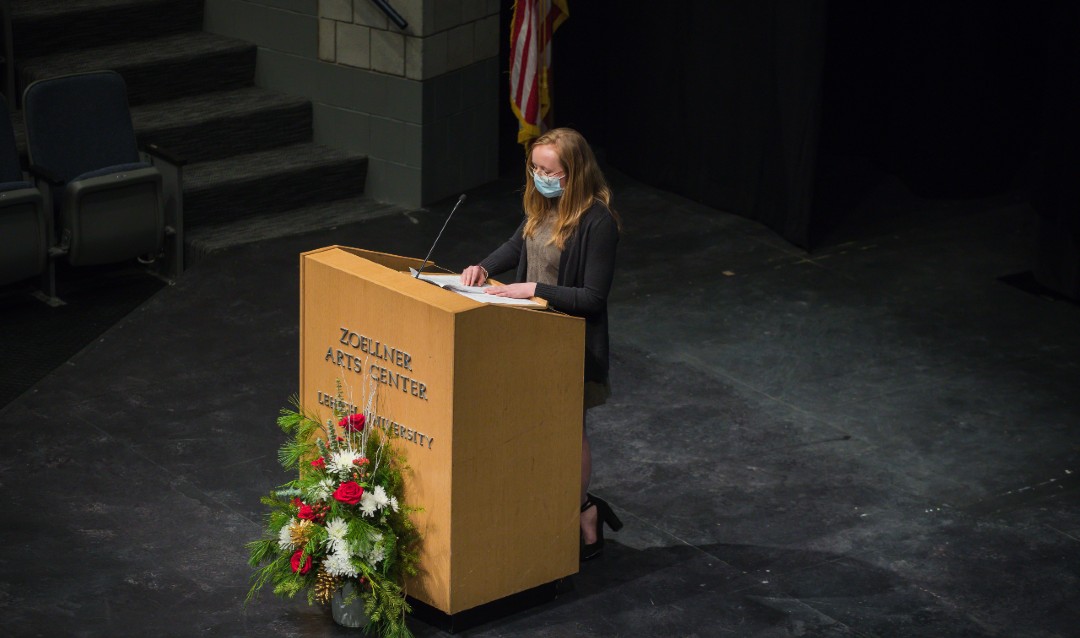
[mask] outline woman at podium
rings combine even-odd
[[[588,143],[576,130],[561,127],[541,134],[528,148],[523,206],[526,217],[511,237],[478,264],[465,269],[461,278],[465,285],[482,285],[490,274],[516,269],[515,283],[487,288],[489,294],[514,298],[542,297],[556,310],[586,319],[581,484],[581,560],[598,556],[603,549],[603,523],[617,531],[622,525],[606,502],[588,493],[592,462],[588,438],[584,426],[584,411],[606,402],[611,390],[608,380],[609,348],[607,298],[611,287],[620,228],[619,216],[611,207],[612,194]]]

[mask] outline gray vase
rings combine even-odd
[[[353,582],[347,580],[338,591],[333,594],[330,604],[334,621],[340,625],[352,628],[360,628],[367,625],[368,619],[364,611],[364,600],[360,595],[353,596],[355,590]]]

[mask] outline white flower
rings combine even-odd
[[[382,486],[375,486],[373,489],[373,498],[378,508],[381,509],[387,506],[390,502],[385,490]]]
[[[351,577],[357,576],[358,572],[351,562],[348,553],[343,551],[336,551],[328,555],[324,563],[325,570],[332,576]]]
[[[356,468],[354,461],[363,458],[361,454],[355,451],[347,449],[340,449],[336,452],[332,453],[331,458],[328,464],[328,470],[340,475],[344,475]]]
[[[288,550],[293,548],[293,546],[290,528],[290,524],[286,524],[279,530],[279,541],[278,539],[279,547],[283,550]]]
[[[346,521],[338,516],[329,520],[325,525],[328,535],[331,539],[338,540],[343,540],[348,531],[348,525]]]
[[[347,547],[345,537],[348,532],[348,525],[346,521],[338,517],[335,517],[327,522],[325,526],[328,537],[326,543],[329,548],[334,552],[344,552]]]
[[[362,496],[359,504],[362,514],[369,517],[374,516],[378,507],[378,503],[377,498],[373,495],[372,491],[365,491]]]
[[[396,497],[390,497],[389,501],[389,505],[394,512],[398,512],[399,508],[399,505]]]
[[[385,558],[385,549],[382,543],[384,537],[382,533],[378,532],[373,532],[370,537],[373,544],[369,552],[366,553],[365,557],[372,566],[374,566]]]
[[[378,510],[386,507],[392,503],[391,498],[388,497],[385,490],[382,486],[375,486],[374,488],[365,491],[362,496],[359,506],[364,516],[373,517]]]
[[[373,567],[385,558],[385,548],[384,548],[381,543],[375,545],[367,555],[367,559]]]
[[[348,530],[348,525],[341,519],[334,519],[326,526],[328,534],[325,544],[331,552],[336,552],[347,553],[348,544],[344,537]]]

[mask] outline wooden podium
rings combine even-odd
[[[301,254],[300,367],[301,404],[325,423],[338,401],[338,382],[344,390],[342,410],[359,413],[373,392],[375,418],[368,423],[396,435],[395,444],[405,451],[410,467],[405,500],[424,509],[413,517],[423,536],[419,575],[407,584],[407,594],[450,616],[568,576],[578,571],[579,508],[584,320],[555,313],[481,303],[408,276],[408,268],[419,268],[421,261],[337,245]]]

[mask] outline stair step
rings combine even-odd
[[[255,87],[197,95],[171,101],[140,105],[130,109],[141,149],[152,141],[190,163],[203,162],[312,140],[312,115],[310,102],[305,99]],[[20,110],[10,113],[19,156],[26,156],[24,112]]]
[[[61,51],[102,46],[124,41],[137,40],[189,31],[196,31],[202,28],[204,0],[12,0],[11,7],[15,60],[54,54]]]
[[[352,154],[310,143],[280,147],[275,149],[189,165],[184,170],[184,196],[185,226],[194,226],[280,212],[324,202],[354,197],[363,193],[368,161],[366,157]]]
[[[312,108],[310,102],[304,99],[255,87],[228,90],[132,107],[132,117],[141,146],[153,142],[191,163],[197,163],[267,150],[277,147],[310,141],[312,136]]]
[[[108,69],[119,72],[127,82],[129,103],[133,105],[174,99],[190,95],[250,86],[254,78],[256,46],[250,43],[217,35],[196,31],[176,34],[150,40],[141,40],[20,60],[18,67],[23,88],[36,80],[76,73]]]
[[[346,225],[409,212],[409,210],[392,204],[377,202],[362,196],[319,203],[295,209],[251,218],[204,224],[185,231],[185,263],[190,264],[196,261],[198,257],[248,243],[333,229]]]

